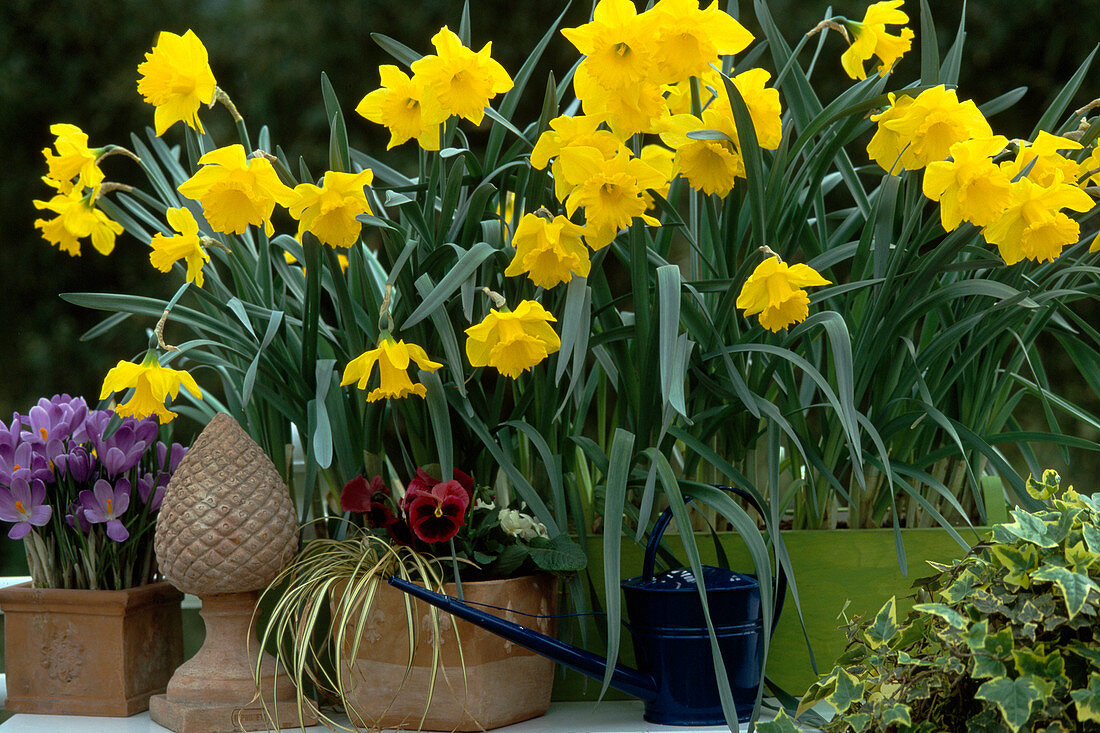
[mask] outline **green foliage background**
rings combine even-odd
[[[275,141],[293,156],[302,154],[313,169],[323,168],[328,137],[318,79],[326,70],[346,111],[378,84],[377,65],[391,62],[370,38],[372,31],[387,34],[422,52],[430,51],[429,37],[443,24],[457,27],[462,5],[438,0],[397,3],[374,0],[240,0],[113,0],[109,3],[41,2],[34,0],[6,0],[0,4],[0,129],[4,168],[0,186],[0,313],[0,420],[31,405],[38,397],[64,391],[94,399],[108,367],[143,350],[151,323],[136,323],[89,344],[77,340],[100,316],[63,303],[59,292],[101,290],[168,296],[179,283],[150,268],[146,244],[121,235],[114,253],[106,259],[86,245],[84,256],[74,260],[45,244],[31,225],[37,216],[31,199],[47,197],[41,150],[53,141],[48,128],[54,122],[76,123],[89,134],[91,145],[128,144],[129,133],[152,123],[152,111],[136,93],[136,66],[162,29],[180,33],[191,27],[206,44],[215,76],[236,102],[254,130],[265,121]],[[1100,38],[1100,3],[1071,3],[1064,0],[974,0],[966,5],[968,37],[959,94],[981,103],[1019,85],[1031,87],[1021,104],[993,120],[994,129],[1011,137],[1027,135],[1045,101],[1064,82]],[[562,6],[561,2],[470,0],[474,45],[493,40],[493,55],[513,72]],[[816,0],[773,0],[770,7],[792,41],[825,15],[827,3]],[[386,135],[349,112],[350,133],[356,147],[383,156]],[[831,33],[814,74],[821,81],[833,76],[842,84],[838,58],[844,44]],[[953,37],[962,5],[958,0],[930,0],[943,39]],[[563,38],[550,49],[547,62],[561,78],[576,56]],[[106,162],[107,179],[138,183],[135,166],[119,156]],[[1088,388],[1067,376],[1061,390],[1100,413],[1098,398],[1081,393]],[[580,0],[569,9],[565,26],[585,23],[592,5]],[[228,117],[221,111],[206,116],[216,137],[229,139]],[[833,11],[859,19],[866,3],[843,1]],[[919,4],[910,0],[905,7],[918,29]],[[1086,469],[1088,457],[1074,457],[1074,473]],[[409,156],[409,146],[384,155]],[[173,145],[181,140],[177,130],[166,135]]]

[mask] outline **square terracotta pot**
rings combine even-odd
[[[146,710],[151,695],[164,692],[174,669],[182,663],[181,593],[167,582],[161,582],[124,590],[36,589],[28,583],[0,589],[0,608],[4,613],[4,629],[7,699],[5,710],[14,713],[65,714],[124,717]]]
[[[440,731],[468,731],[492,729],[542,715],[549,708],[555,663],[476,626],[438,611],[439,641],[434,640],[430,606],[418,601],[412,606],[418,640],[413,659],[413,667],[406,677],[409,649],[404,594],[384,583],[379,585],[372,609],[363,626],[357,660],[341,668],[341,683],[360,723],[384,728],[417,729],[427,708],[422,729]],[[538,575],[490,581],[463,582],[465,600],[494,607],[483,610],[550,635],[554,633],[551,619],[535,619],[508,611],[545,616],[555,613],[557,579],[550,575]],[[430,704],[428,698],[433,643],[440,647],[440,663]],[[454,634],[457,625],[465,668],[465,680]],[[444,585],[446,595],[457,595],[454,584]],[[346,639],[344,653],[350,656],[351,642]]]

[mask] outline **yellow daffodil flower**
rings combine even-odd
[[[675,175],[675,152],[659,144],[650,144],[643,146],[640,156],[641,160],[660,173],[662,177],[666,182],[663,187],[654,187],[654,191],[667,200],[671,186],[671,182]],[[656,204],[648,190],[644,197],[646,201],[647,211],[654,209]]]
[[[97,194],[105,176],[96,162],[103,149],[89,149],[88,144],[88,137],[80,128],[69,124],[60,123],[51,125],[50,131],[56,138],[54,145],[57,154],[45,147],[42,152],[48,167],[47,177],[60,184],[58,188],[60,193],[67,194],[77,185],[88,188]]]
[[[883,75],[889,72],[900,58],[910,50],[914,34],[910,28],[902,28],[897,36],[887,32],[886,25],[903,25],[909,22],[907,14],[900,9],[905,0],[888,0],[884,2],[877,2],[868,7],[862,22],[847,21],[845,25],[854,38],[851,45],[841,56],[841,65],[850,78],[860,80],[867,78],[864,63],[873,57],[877,57],[881,61],[878,71]]]
[[[182,36],[168,32],[161,32],[153,49],[145,55],[146,61],[138,65],[137,70],[141,76],[136,86],[145,101],[155,106],[154,122],[156,134],[160,136],[177,121],[182,121],[200,133],[204,131],[198,116],[199,106],[212,103],[217,83],[209,66],[207,50],[193,31],[189,30]]]
[[[417,77],[411,78],[397,67],[392,65],[379,66],[381,88],[368,93],[354,109],[359,115],[372,122],[385,126],[390,132],[389,149],[415,138],[422,149],[430,151],[440,150],[440,124],[447,119],[448,113],[442,109],[434,92],[426,92],[423,80]]]
[[[992,157],[1003,151],[1008,140],[1002,135],[959,142],[950,147],[951,160],[945,161],[933,161],[926,167],[923,180],[923,191],[925,196],[940,203],[941,222],[946,231],[954,231],[964,220],[981,227],[990,224],[1007,208],[1011,199],[1011,178],[1005,169],[992,162]]]
[[[566,201],[567,212],[570,216],[580,207],[584,207],[586,220],[585,239],[594,250],[609,245],[619,230],[628,227],[636,217],[653,226],[660,226],[659,220],[645,214],[646,209],[645,190],[650,189],[662,189],[668,182],[661,173],[646,163],[622,151],[606,161],[600,151],[590,147],[570,147],[562,150],[560,157],[564,173],[570,181],[578,181],[579,185],[571,192]]]
[[[282,183],[270,162],[262,157],[247,159],[242,145],[235,144],[205,153],[198,161],[202,166],[193,176],[178,187],[180,193],[202,204],[204,216],[214,230],[223,233],[243,233],[249,225],[263,225],[268,237],[275,232],[270,220],[276,203],[285,207],[296,201],[294,191]]]
[[[717,108],[709,108],[703,111],[703,119],[687,114],[671,116],[662,123],[661,140],[675,151],[674,172],[682,176],[693,189],[704,193],[725,196],[734,188],[736,178],[746,176],[744,164],[739,151],[732,140],[735,134],[733,117]],[[728,139],[699,140],[689,137],[688,133],[700,130],[713,130],[727,134]]]
[[[659,0],[652,10],[657,28],[657,63],[661,79],[666,83],[682,82],[693,76],[701,77],[709,71],[712,64],[720,65],[720,56],[741,53],[754,39],[753,35],[735,19],[719,7],[717,0],[704,10],[700,8],[698,0]]]
[[[616,92],[639,86],[645,81],[658,82],[656,61],[658,24],[653,13],[638,14],[633,0],[600,0],[594,8],[592,21],[579,27],[562,29],[562,34],[585,58],[578,68],[578,74],[590,77],[595,86],[609,92]],[[578,89],[578,97],[587,101],[588,95],[582,95]]]
[[[140,420],[154,414],[162,425],[177,417],[177,413],[167,409],[164,403],[170,398],[174,400],[178,395],[181,385],[197,399],[202,399],[202,394],[194,378],[186,371],[161,367],[155,351],[150,350],[140,364],[121,361],[109,371],[105,378],[99,399],[103,399],[115,392],[123,392],[131,388],[135,391],[128,401],[115,407],[115,412],[121,417],[130,416]]]
[[[591,266],[588,251],[582,240],[583,228],[569,221],[565,216],[557,215],[551,222],[539,215],[528,213],[522,217],[512,241],[517,253],[503,274],[510,277],[526,273],[535,285],[549,289],[560,283],[571,281],[574,276],[588,277]]]
[[[169,208],[166,213],[167,222],[178,234],[171,237],[158,233],[152,237],[150,259],[151,265],[162,272],[169,272],[173,264],[180,259],[185,259],[187,267],[186,280],[194,283],[199,287],[203,287],[203,263],[210,260],[210,256],[203,248],[200,241],[198,225],[192,213],[187,208]]]
[[[579,182],[570,182],[562,168],[559,156],[563,148],[573,146],[586,146],[598,149],[608,160],[620,151],[626,152],[625,145],[610,131],[598,129],[599,125],[606,120],[603,116],[580,115],[575,117],[560,116],[550,121],[550,128],[541,134],[532,151],[530,160],[533,167],[543,170],[549,164],[550,158],[554,158],[551,170],[554,179],[555,197],[562,202]]]
[[[775,332],[802,321],[808,316],[809,297],[804,287],[832,284],[814,269],[804,264],[787,265],[774,255],[760,263],[743,285],[735,305],[744,310],[746,316],[759,314],[759,322],[763,327]]]
[[[987,243],[996,245],[1006,264],[1013,265],[1025,258],[1037,261],[1052,261],[1060,255],[1063,248],[1078,241],[1080,234],[1079,224],[1060,210],[1065,209],[1081,212],[1090,210],[1094,203],[1091,197],[1077,186],[1062,182],[1061,173],[1057,171],[1053,185],[1042,186],[1025,177],[1012,183],[1011,202],[1002,215],[981,231]]]
[[[582,107],[586,115],[603,116],[618,139],[625,139],[635,134],[656,132],[661,117],[665,114],[664,87],[656,81],[642,78],[636,84],[613,90],[608,90],[599,84],[589,68],[582,63],[574,75],[574,90],[578,98],[582,100]]]
[[[492,366],[501,374],[514,379],[560,349],[560,339],[550,324],[557,321],[540,303],[524,299],[514,311],[492,309],[482,322],[467,328],[466,354],[473,367]]]
[[[476,53],[462,45],[457,35],[444,26],[431,40],[437,54],[422,57],[410,65],[415,77],[422,79],[425,86],[430,87],[437,97],[439,105],[448,116],[456,115],[477,124],[481,123],[484,113],[492,98],[511,89],[513,85],[512,79],[498,62],[491,58],[491,41]]]
[[[305,231],[311,232],[324,244],[335,247],[349,247],[357,241],[363,225],[356,219],[358,215],[371,213],[364,189],[373,179],[373,172],[367,169],[356,174],[326,171],[321,187],[307,183],[299,184],[293,189],[296,199],[288,206],[290,215],[299,221],[296,237],[300,242]]]
[[[1063,182],[1073,183],[1088,170],[1073,160],[1063,155],[1058,151],[1069,150],[1078,151],[1083,148],[1079,142],[1040,130],[1034,142],[1022,144],[1014,160],[1004,165],[1007,175],[1012,179],[1031,165],[1026,177],[1041,186],[1053,185],[1059,171]]]
[[[879,125],[867,148],[869,156],[884,169],[892,173],[899,173],[901,169],[916,170],[925,167],[929,162],[946,160],[953,144],[973,138],[988,138],[993,136],[991,128],[972,100],[958,101],[955,90],[947,90],[942,84],[924,91],[914,98],[890,96],[891,106],[870,118]]]
[[[52,219],[37,219],[32,226],[42,230],[42,236],[46,241],[73,256],[81,255],[81,240],[90,237],[93,247],[105,256],[113,251],[117,235],[122,233],[123,227],[109,218],[104,212],[95,207],[90,196],[85,196],[76,188],[65,194],[57,193],[48,201],[34,200],[33,204],[38,210],[46,209],[58,215]],[[51,179],[43,178],[46,183],[58,189],[59,184]]]
[[[342,376],[341,387],[357,381],[357,389],[366,390],[376,364],[379,369],[379,386],[368,393],[367,401],[372,402],[392,398],[403,398],[411,394],[421,397],[426,396],[426,388],[421,384],[413,384],[407,371],[411,363],[415,363],[422,370],[435,371],[443,365],[430,360],[423,348],[418,345],[400,340],[395,341],[388,333],[382,332],[377,348],[366,351],[348,363]]]

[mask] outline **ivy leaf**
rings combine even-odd
[[[1089,675],[1089,683],[1087,688],[1071,691],[1070,694],[1076,705],[1077,717],[1078,722],[1089,721],[1095,721],[1100,722],[1100,675],[1093,673]]]
[[[902,726],[912,726],[909,706],[900,703],[896,703],[891,706],[882,710],[881,717],[881,723],[885,726],[896,723]]]
[[[844,720],[856,733],[861,733],[868,728],[871,721],[871,715],[864,713],[859,713],[846,716]]]
[[[843,669],[837,674],[835,691],[826,700],[839,714],[843,714],[855,703],[862,701],[864,688],[864,683],[860,681],[854,676]]]
[[[918,611],[936,616],[942,619],[950,626],[961,631],[967,627],[967,620],[957,611],[944,604],[934,603],[914,604],[913,609]]]
[[[1084,539],[1088,547],[1091,552],[1100,554],[1100,529],[1090,523],[1084,523],[1082,528]]]
[[[1082,609],[1091,590],[1100,592],[1100,588],[1086,575],[1074,572],[1066,568],[1055,566],[1047,566],[1032,574],[1033,580],[1052,582],[1058,587],[1064,597],[1070,621]]]
[[[866,631],[864,635],[869,645],[873,648],[884,646],[898,634],[898,627],[896,621],[896,597],[892,596],[880,610],[877,614],[873,623]]]
[[[781,709],[772,721],[764,721],[756,723],[756,730],[766,733],[801,733],[801,731],[782,709]]]
[[[977,699],[988,701],[997,706],[1008,725],[1015,731],[1025,725],[1031,713],[1031,706],[1044,696],[1034,677],[1026,675],[1014,680],[1003,677],[985,682],[978,689],[974,696]]]
[[[1013,652],[1013,657],[1017,671],[1022,675],[1033,675],[1041,679],[1048,680],[1056,684],[1070,685],[1069,681],[1064,672],[1066,663],[1058,650],[1044,655],[1045,648],[1041,645],[1038,649],[1018,649]]]
[[[1066,647],[1072,652],[1083,658],[1092,662],[1095,666],[1100,667],[1100,648],[1087,646],[1079,642],[1072,642]]]
[[[976,651],[985,648],[985,644],[988,634],[988,620],[985,619],[972,625],[963,637],[972,651]]]
[[[995,562],[1009,571],[1004,578],[1005,583],[1025,589],[1030,588],[1032,571],[1038,569],[1040,565],[1036,548],[1030,545],[1019,547],[1000,544],[990,548]]]
[[[1010,658],[1014,649],[1012,630],[1007,628],[995,634],[988,635],[984,644],[984,649],[992,656],[999,659],[1006,660]]]
[[[1042,480],[1036,480],[1033,476],[1029,476],[1026,482],[1025,487],[1028,493],[1034,498],[1044,501],[1058,494],[1059,492],[1060,477],[1057,472],[1051,469],[1044,470]]]
[[[941,596],[949,603],[958,603],[969,597],[977,585],[978,578],[971,572],[965,571],[949,586],[940,592]]]
[[[541,569],[554,572],[573,572],[585,569],[587,559],[584,551],[565,534],[559,534],[551,540],[541,542],[533,541],[528,551],[531,558]]]
[[[1011,523],[1005,523],[998,526],[1016,537],[1027,542],[1046,548],[1054,548],[1058,543],[1050,537],[1052,528],[1045,523],[1037,516],[1018,508],[1011,511],[1014,521]]]
[[[985,654],[980,653],[973,656],[974,668],[971,676],[977,679],[992,679],[1001,678],[1006,675],[1006,669],[1003,663]]]

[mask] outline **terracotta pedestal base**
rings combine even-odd
[[[205,596],[200,613],[206,626],[206,639],[198,654],[177,669],[168,684],[166,694],[151,697],[149,709],[152,720],[178,733],[231,733],[235,731],[269,730],[269,715],[285,728],[316,724],[316,718],[303,710],[303,719],[299,720],[294,687],[286,674],[276,674],[274,658],[263,652],[260,688],[265,702],[260,701],[253,676],[260,649],[250,622],[258,597],[257,591]]]

